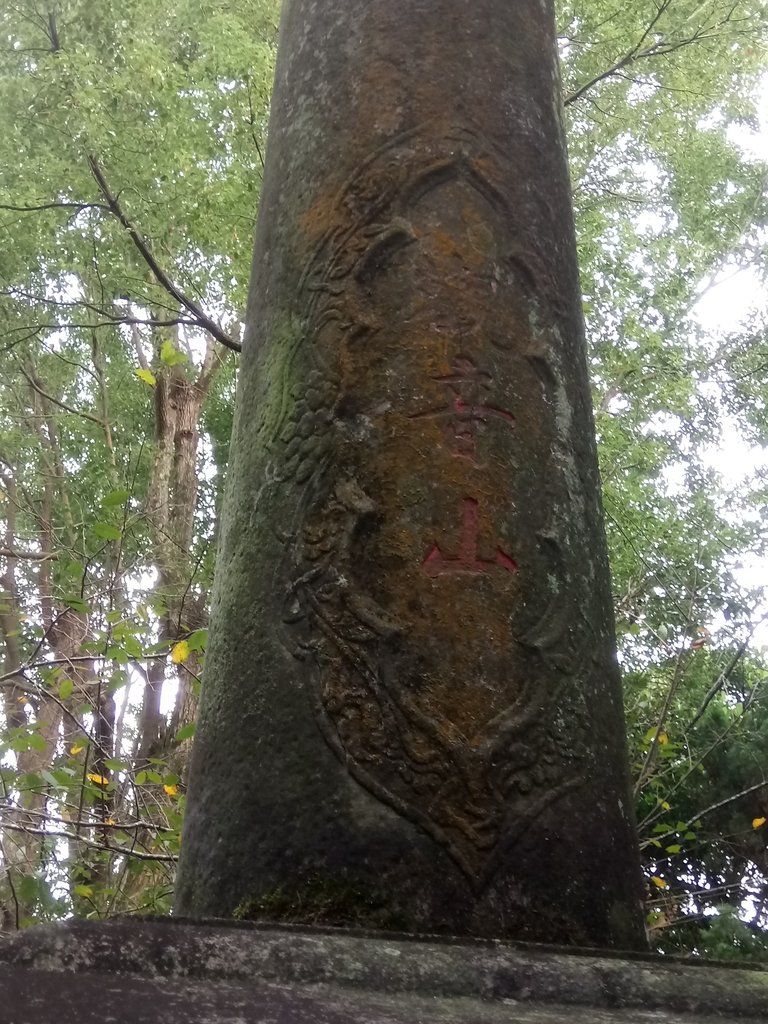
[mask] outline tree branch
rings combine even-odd
[[[179,859],[174,855],[155,854],[138,851],[133,848],[126,849],[90,840],[81,835],[77,835],[65,830],[53,830],[33,828],[3,820],[2,825],[3,829],[15,831],[30,835],[46,837],[62,838],[74,843],[80,843],[97,850],[105,850],[116,855],[149,861],[156,861],[174,863]],[[94,823],[90,823],[91,827],[95,827]]]
[[[40,811],[28,808],[20,808],[21,813],[30,818],[36,818],[42,821],[48,821],[77,828],[92,828],[96,826],[125,832],[142,830],[173,834],[178,830],[169,826],[150,821],[139,820],[128,822],[117,822],[109,823],[98,821],[81,820],[57,816],[44,811]]]
[[[756,627],[755,625],[748,635],[737,648],[725,669],[719,675],[708,691],[699,709],[686,727],[686,731],[694,727],[702,718],[713,699],[724,686],[747,651]]]
[[[81,212],[88,209],[97,209],[105,212],[110,213],[109,207],[102,203],[76,202],[52,202],[43,204],[26,206],[19,206],[0,203],[0,210],[10,212],[39,212],[51,209],[71,209]]]
[[[66,658],[57,658],[23,664],[13,671],[0,675],[0,685],[6,684],[17,676],[38,668],[45,668],[60,665],[70,665],[103,660],[103,655],[93,654],[85,656],[74,656]],[[164,654],[144,655],[138,660],[143,661],[167,660],[168,654]],[[29,691],[39,695],[39,688],[33,691]]]
[[[36,561],[55,560],[59,558],[59,554],[54,552],[48,553],[24,552],[9,548],[0,546],[0,557],[32,561]]]
[[[674,41],[666,41],[661,37],[653,45],[643,49],[644,44],[663,15],[671,5],[672,0],[663,0],[651,21],[636,44],[615,63],[609,68],[595,76],[564,98],[564,107],[574,103],[597,84],[619,73],[632,64],[651,57],[667,55],[686,46],[711,37],[711,30],[729,22],[730,16],[714,25],[710,25],[709,30],[703,26],[687,37]]]
[[[158,282],[177,302],[191,313],[199,326],[210,333],[214,339],[226,347],[237,352],[241,352],[241,345],[234,340],[191,299],[184,294],[171,280],[158,263],[149,245],[123,211],[118,198],[110,189],[100,165],[94,156],[89,156],[88,161],[94,178],[110,211],[125,228],[138,251]]]
[[[653,837],[653,840],[646,840],[640,844],[641,850],[646,848],[652,844],[654,840],[660,842],[668,837],[687,830],[697,821],[709,814],[752,793],[768,787],[768,781],[763,781],[741,791],[734,795],[711,805],[691,817],[682,827],[669,830],[668,832]]]
[[[94,423],[103,429],[105,425],[101,419],[87,412],[75,409],[62,401],[57,399],[44,391],[37,381],[20,366],[20,371],[25,378],[38,395],[60,408],[64,410]]]

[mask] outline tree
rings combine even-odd
[[[140,3],[123,10],[74,2],[55,5],[41,15],[32,4],[4,11],[1,87],[7,119],[3,142],[2,257],[3,359],[2,431],[4,598],[5,818],[6,919],[11,925],[63,912],[105,913],[123,906],[165,904],[183,802],[178,790],[189,747],[204,643],[216,508],[224,463],[240,306],[259,179],[275,28],[273,5],[185,2],[163,9]]]
[[[183,792],[183,768],[202,650],[221,480],[226,464],[236,358],[225,341],[238,343],[260,179],[277,18],[277,2],[178,0],[162,8],[137,0],[117,6],[61,0],[42,8],[23,2],[0,13],[0,233],[0,476],[4,741],[5,924],[167,903],[171,863],[124,855],[174,857]],[[722,905],[759,907],[766,894],[765,834],[766,789],[750,789],[763,781],[765,665],[757,643],[765,596],[736,566],[763,554],[761,507],[765,485],[759,466],[731,491],[712,468],[711,451],[726,428],[757,450],[766,445],[766,327],[760,310],[722,336],[697,319],[696,302],[725,275],[765,265],[766,166],[746,151],[765,74],[766,6],[763,2],[562,0],[559,10],[564,93],[601,456],[642,841],[648,861],[649,906],[659,941],[674,949],[707,948],[709,913]],[[767,928],[764,908],[753,922]]]
[[[672,2],[620,10],[618,5],[571,9],[564,18],[567,52],[565,93],[570,122],[576,205],[583,239],[582,272],[592,353],[605,494],[623,663],[625,668],[641,841],[658,897],[649,910],[657,939],[691,949],[707,931],[707,914],[726,902],[739,909],[752,895],[764,928],[765,842],[759,826],[766,800],[759,754],[764,671],[752,640],[764,616],[764,591],[747,583],[736,563],[761,556],[764,547],[754,501],[762,486],[759,474],[746,475],[742,491],[727,493],[712,466],[711,450],[736,410],[743,444],[764,444],[764,420],[758,412],[765,334],[765,314],[748,317],[726,339],[696,318],[696,304],[726,273],[765,266],[765,166],[742,149],[748,129],[756,126],[753,90],[764,74],[760,53],[766,14],[765,7]],[[727,752],[732,768],[727,776],[718,760]],[[699,817],[721,799],[729,802]]]

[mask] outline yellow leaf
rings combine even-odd
[[[174,645],[171,652],[171,659],[174,664],[181,664],[190,656],[190,647],[186,640],[182,640]]]
[[[105,819],[104,824],[109,826],[113,826],[117,824],[117,822],[112,817]]]
[[[178,793],[178,785],[164,785],[163,787],[166,794],[172,796]]]
[[[81,744],[76,744],[71,747],[69,751],[71,755],[75,756],[81,752],[85,749],[85,745]]]
[[[156,385],[157,381],[155,375],[150,370],[142,368],[136,368],[134,371],[136,376],[145,383],[153,387]]]
[[[752,824],[753,829],[757,829],[765,825],[768,820],[766,817],[761,817],[753,819]]]
[[[662,809],[666,811],[670,811],[671,810],[671,806],[668,801],[663,801],[661,804]]]
[[[669,738],[667,732],[661,732],[658,737],[658,743],[661,745],[665,745],[669,743]]]
[[[87,776],[88,779],[96,784],[101,785],[108,785],[109,781],[107,778],[99,774],[92,773],[88,773]]]
[[[665,889],[669,888],[668,883],[664,880],[657,876],[652,876],[651,881],[657,888],[661,889]]]

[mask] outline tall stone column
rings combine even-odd
[[[285,0],[212,622],[178,883],[177,912],[196,915],[245,915],[636,948],[644,943],[638,859],[635,848],[566,158],[551,0]]]

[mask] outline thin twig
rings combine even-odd
[[[128,832],[143,829],[169,833],[176,833],[176,829],[149,821],[137,820],[138,821],[125,823],[115,822],[105,826],[114,830]],[[37,811],[30,809],[24,808],[20,810],[24,815],[37,817],[44,820],[75,827],[84,827],[91,828],[95,827],[96,822],[59,817],[50,814],[46,811]],[[97,824],[102,827],[102,821]]]
[[[92,654],[85,656],[76,656],[46,660],[23,664],[13,671],[0,676],[0,685],[4,684],[18,675],[40,668],[44,668],[59,665],[71,665],[77,663],[104,660],[104,655]],[[163,654],[143,655],[139,660],[146,661],[167,659],[168,653]]]
[[[679,832],[687,831],[695,822],[709,814],[754,792],[768,787],[768,781],[763,781],[741,791],[734,795],[711,805],[693,816],[679,828],[672,829],[641,843],[639,848],[644,849],[651,845],[654,841],[659,842],[670,836],[675,835]]]
[[[43,204],[26,206],[23,205],[19,206],[0,203],[0,210],[12,212],[39,212],[51,209],[73,209],[79,212],[89,209],[97,209],[108,213],[111,212],[105,204],[84,202],[85,203],[71,202],[51,202]]]
[[[3,823],[4,829],[47,838],[51,837],[65,839],[72,842],[80,843],[97,850],[105,850],[117,855],[135,858],[142,860],[175,863],[179,857],[172,855],[155,854],[138,851],[134,849],[129,850],[90,840],[81,835],[76,835],[64,830],[52,830],[33,828],[5,821]]]
[[[70,413],[85,419],[96,424],[103,429],[104,425],[103,421],[97,417],[85,411],[78,410],[44,391],[37,381],[21,367],[19,367],[20,371],[25,378],[38,395],[55,405]]]

